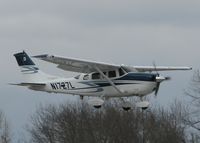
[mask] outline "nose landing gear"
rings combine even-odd
[[[141,101],[136,103],[136,107],[141,108],[143,110],[149,109],[148,108],[150,104],[148,101],[143,101],[142,97],[141,100]],[[132,104],[128,101],[126,101],[122,98],[120,98],[122,102],[122,108],[124,111],[128,111],[131,110]]]
[[[132,105],[131,104],[130,102],[126,101],[125,100],[122,106],[123,110],[125,111],[129,111],[130,110]]]

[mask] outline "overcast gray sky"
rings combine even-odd
[[[58,104],[72,99],[72,96],[48,94],[40,92],[36,92],[20,87],[9,86],[7,83],[14,82],[20,82],[22,79],[13,54],[20,51],[25,50],[31,55],[43,54],[46,53],[74,57],[111,63],[133,65],[151,65],[154,60],[158,65],[187,66],[191,66],[195,69],[199,69],[200,37],[200,0],[169,0],[165,1],[161,0],[103,0],[96,1],[92,0],[55,0],[0,0],[0,62],[1,68],[0,93],[0,107],[5,113],[11,123],[11,126],[14,130],[14,137],[17,138],[23,130],[23,128],[28,122],[30,116],[40,104],[50,104],[48,103]],[[193,72],[165,72],[162,74],[171,76],[172,80],[162,84],[158,98],[151,101],[155,104],[168,105],[176,98],[182,98],[183,93],[183,89],[187,87],[192,76]],[[57,74],[68,77],[72,74],[55,69],[55,66],[41,61],[35,61],[43,71],[53,74]]]

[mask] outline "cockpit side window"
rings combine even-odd
[[[100,73],[93,73],[92,75],[92,79],[100,79]]]
[[[109,71],[108,73],[108,77],[111,78],[117,77],[116,76],[116,71]]]
[[[89,75],[87,74],[88,75],[84,75],[83,80],[89,80]]]

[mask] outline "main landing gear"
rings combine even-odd
[[[104,100],[100,98],[96,97],[97,98],[92,98],[88,100],[88,103],[94,107],[94,108],[99,109],[101,108],[104,103]],[[122,108],[124,111],[128,111],[131,110],[132,106],[132,103],[128,101],[126,101],[122,98],[120,98],[122,102]],[[149,107],[150,103],[147,101],[140,101],[142,102],[137,102],[136,105],[136,107],[143,109],[141,110],[145,110]]]
[[[89,104],[93,106],[93,107],[97,109],[101,108],[104,103],[104,102],[105,101],[100,98],[96,98],[98,97],[90,99],[88,101]]]
[[[122,107],[124,111],[129,111],[130,110],[132,106],[130,102],[126,101],[127,102],[123,101],[123,103]]]
[[[137,103],[136,102],[136,107],[141,108],[143,110],[149,109],[148,108],[150,104],[148,101],[142,101]]]
[[[148,108],[150,104],[148,101],[140,101],[142,102],[137,102],[136,105],[136,107],[141,108],[143,110],[149,109]],[[122,107],[124,111],[129,111],[131,108],[131,103],[129,102],[125,102]]]
[[[142,96],[140,100],[142,101],[136,103],[136,107],[141,108],[143,110],[149,109],[148,108],[150,104],[148,101],[143,101]],[[132,105],[129,101],[125,101],[124,98],[120,98],[122,102],[122,107],[124,111],[129,111],[131,109]]]

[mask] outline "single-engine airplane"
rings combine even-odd
[[[143,97],[153,92],[157,95],[159,88],[161,82],[171,79],[169,77],[165,77],[158,74],[158,71],[183,70],[191,70],[191,67],[180,67],[152,66],[131,66],[119,65],[97,62],[91,61],[72,58],[63,57],[51,55],[43,55],[33,56],[35,58],[56,64],[57,68],[68,71],[82,73],[76,77],[68,78],[59,77],[46,74],[41,71],[35,64],[27,54],[25,51],[18,53],[14,54],[18,64],[25,79],[24,82],[17,84],[13,84],[11,85],[25,86],[32,90],[49,92],[50,93],[62,93],[66,94],[79,95],[82,99],[84,96],[88,96],[91,98],[87,101],[96,108],[100,108],[103,104],[106,99],[112,98],[116,97],[122,100],[122,106],[124,110],[128,110],[132,108],[130,102],[124,100],[123,97],[127,97],[136,96]],[[145,104],[147,107],[149,103],[146,101],[142,101],[138,103],[139,106]]]

